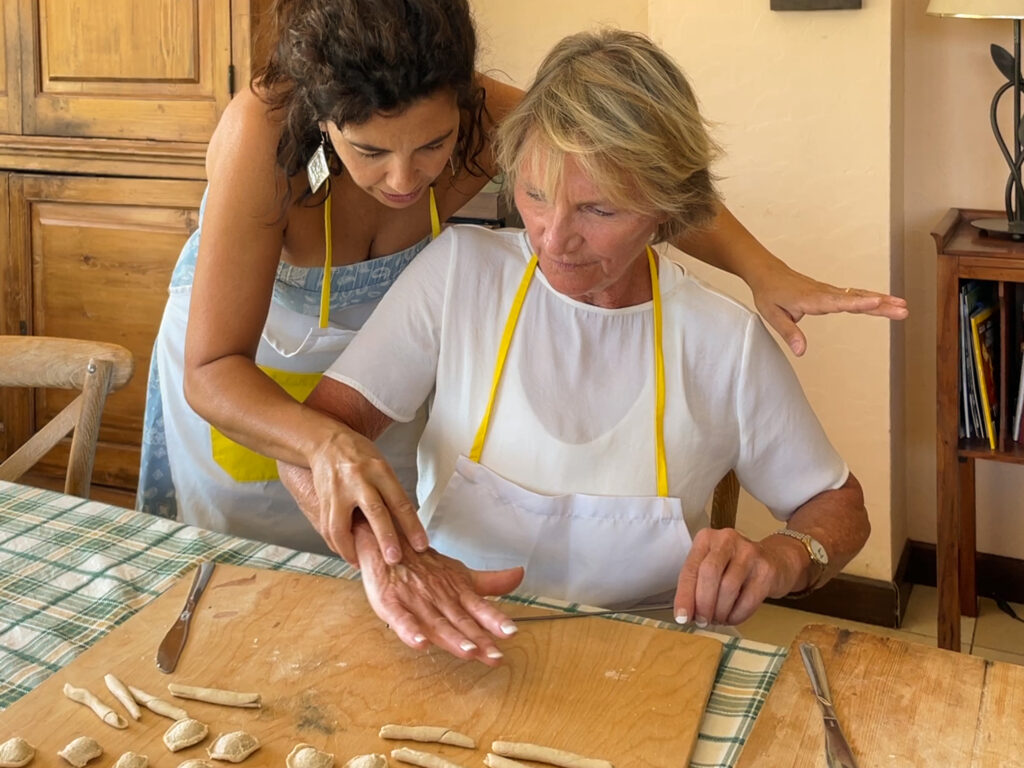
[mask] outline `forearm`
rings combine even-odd
[[[241,355],[233,355],[211,362],[185,374],[185,394],[189,405],[204,419],[230,439],[265,456],[301,466],[308,466],[307,458],[315,447],[331,437],[339,426],[338,422],[298,402],[258,368],[251,359]]]
[[[828,554],[829,561],[819,581],[819,568],[811,562],[805,547],[800,541],[784,536],[772,535],[761,541],[763,545],[776,549],[788,564],[789,585],[783,594],[802,591],[815,581],[819,586],[837,575],[860,551],[870,535],[870,525],[860,485],[852,473],[841,488],[820,493],[799,508],[788,521],[787,527],[798,532],[807,533],[821,543]]]
[[[738,276],[753,288],[764,276],[785,265],[763,246],[723,204],[719,203],[717,216],[707,228],[688,232],[672,241],[673,245],[705,263]]]

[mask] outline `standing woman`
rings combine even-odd
[[[277,43],[268,62],[225,111],[209,145],[206,164],[208,187],[201,206],[199,227],[188,240],[175,268],[152,362],[137,507],[202,527],[309,551],[326,551],[326,546],[277,478],[274,458],[299,465],[314,451],[343,481],[355,477],[347,493],[373,522],[384,558],[393,563],[401,557],[392,518],[418,550],[428,544],[414,506],[415,452],[424,414],[409,424],[392,426],[376,443],[385,460],[369,468],[347,464],[352,446],[305,446],[297,438],[314,414],[300,402],[357,331],[398,275],[439,229],[439,224],[460,209],[495,174],[489,131],[520,99],[521,92],[474,73],[476,40],[467,0],[279,0],[275,9]],[[799,355],[805,342],[794,324],[803,314],[850,310],[898,318],[907,314],[902,300],[863,291],[845,293],[795,273],[767,251],[722,207],[710,229],[674,243],[691,254],[746,280],[764,317]],[[325,499],[330,515],[345,529],[356,504]],[[352,562],[356,554],[344,545],[338,552]]]

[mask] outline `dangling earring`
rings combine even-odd
[[[327,134],[321,130],[321,142],[307,163],[307,172],[311,193],[315,194],[329,177],[330,173],[327,163],[325,146],[328,140]]]
[[[449,157],[449,162],[453,178],[459,172],[454,161],[454,152]]]

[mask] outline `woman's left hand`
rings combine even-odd
[[[796,324],[806,315],[820,315],[843,312],[879,316],[894,320],[904,320],[909,314],[906,299],[862,289],[841,288],[815,280],[791,269],[776,259],[774,269],[751,286],[756,307],[763,318],[783,339],[797,357],[805,352],[807,344],[805,336]]]
[[[521,567],[495,571],[476,571],[433,550],[417,552],[403,542],[404,550],[400,564],[388,565],[383,558],[375,536],[365,521],[359,520],[353,529],[364,589],[374,612],[389,625],[406,645],[420,650],[434,644],[461,658],[478,660],[490,666],[496,666],[503,657],[493,639],[507,637],[517,631],[514,622],[483,596],[505,594],[515,589],[522,580],[524,572]]]
[[[788,594],[798,576],[782,550],[770,543],[751,541],[732,528],[716,529],[706,528],[698,531],[679,575],[673,613],[680,622],[692,621],[702,627],[708,624],[735,625],[747,620],[763,602],[766,597],[781,597]]]

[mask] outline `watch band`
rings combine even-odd
[[[792,598],[800,598],[809,595],[819,587],[823,579],[828,562],[827,553],[819,542],[808,534],[787,528],[783,528],[772,532],[772,535],[783,535],[798,540],[804,545],[812,565],[817,566],[818,572],[816,576],[812,578],[804,589],[790,593],[785,597]]]

